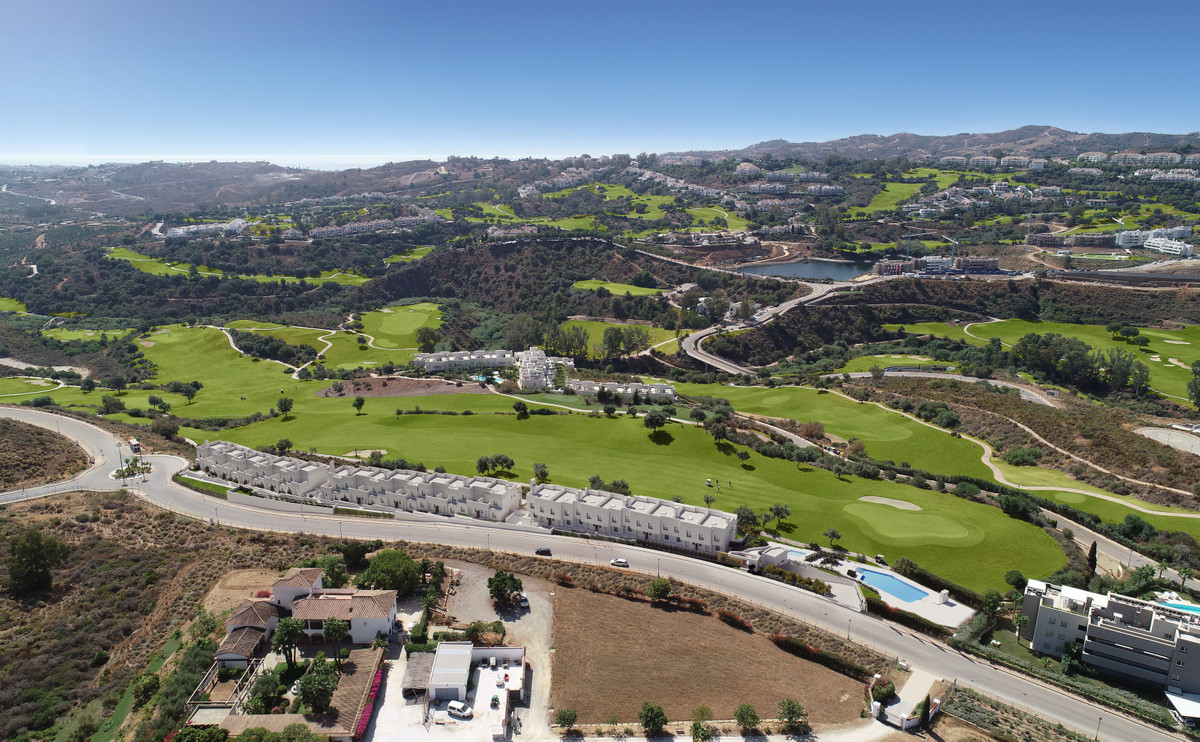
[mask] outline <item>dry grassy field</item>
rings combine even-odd
[[[830,724],[857,719],[863,704],[863,690],[859,682],[781,651],[766,637],[737,630],[715,618],[684,612],[669,612],[647,604],[560,586],[555,594],[551,706],[577,710],[580,723],[601,723],[614,714],[624,723],[636,725],[638,712],[645,700],[661,704],[671,720],[689,720],[692,710],[701,704],[709,705],[718,720],[731,718],[738,703],[752,703],[764,719],[773,717],[779,700],[789,696],[807,707],[813,724]]]
[[[68,439],[46,429],[13,420],[0,420],[0,489],[6,490],[25,485],[39,484],[64,478],[82,470],[87,462],[87,457],[81,449]]]

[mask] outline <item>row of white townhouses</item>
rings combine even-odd
[[[1186,604],[1156,603],[1111,593],[1105,595],[1030,579],[1024,594],[1022,610],[1028,621],[1020,628],[1020,637],[1030,642],[1034,651],[1053,656],[1061,656],[1070,644],[1082,644],[1082,662],[1102,671],[1147,682],[1166,689],[1168,697],[1200,694],[1200,614],[1185,609]]]
[[[331,505],[343,503],[371,508],[440,515],[464,515],[479,519],[501,521],[521,508],[521,485],[490,477],[467,477],[452,474],[389,469],[367,466],[335,466],[268,454],[225,441],[205,442],[197,448],[196,464],[201,471],[223,480],[279,494],[313,499]]]
[[[306,498],[328,505],[346,504],[373,509],[448,516],[463,515],[482,520],[503,521],[522,510],[522,485],[494,478],[358,466],[334,466],[268,454],[229,442],[215,441],[197,446],[196,465],[199,470],[215,478],[267,492]],[[531,482],[524,509],[543,527],[643,541],[708,555],[727,550],[737,531],[736,516],[726,512],[643,496],[628,496],[605,491]]]
[[[630,496],[592,489],[581,490],[550,484],[533,484],[527,498],[528,513],[545,527],[648,542],[688,551],[710,554],[727,550],[737,531],[736,517],[730,513],[642,496]]]
[[[566,388],[582,395],[594,395],[603,390],[624,399],[632,399],[636,397],[646,401],[667,401],[672,402],[676,399],[674,386],[670,384],[652,383],[648,384],[636,383],[598,382],[591,380],[567,379],[565,383]]]
[[[558,364],[574,369],[574,360],[570,358],[548,356],[539,348],[531,347],[525,351],[515,353],[508,350],[419,353],[414,356],[413,363],[428,371],[463,370],[514,367],[518,367],[518,382],[521,389],[540,390],[552,388]]]

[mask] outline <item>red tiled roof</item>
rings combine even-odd
[[[324,572],[319,568],[291,568],[284,576],[275,580],[272,587],[307,587],[312,588]]]
[[[280,617],[280,608],[267,600],[254,600],[246,599],[238,606],[225,623],[226,627],[243,626],[249,626],[266,629],[269,619]]]
[[[223,655],[233,655],[248,658],[253,656],[256,649],[266,632],[262,629],[253,627],[243,627],[230,632],[225,639],[217,649],[214,656],[219,657]]]
[[[323,620],[333,618],[349,621],[355,618],[387,618],[391,616],[396,599],[396,591],[360,591],[352,595],[338,594],[322,594],[297,600],[292,605],[292,617],[302,620]]]

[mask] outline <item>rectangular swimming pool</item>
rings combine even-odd
[[[897,578],[893,575],[859,567],[857,571],[863,582],[878,590],[897,598],[902,601],[911,603],[928,596],[929,593]]]

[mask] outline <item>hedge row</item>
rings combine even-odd
[[[795,638],[773,633],[770,638],[779,648],[791,654],[816,663],[843,674],[864,682],[868,681],[874,676],[873,672],[843,657],[804,643]]]
[[[982,610],[984,603],[983,597],[978,593],[926,570],[910,559],[901,558],[893,566],[894,571],[936,591],[947,590],[954,598],[976,610]]]
[[[866,599],[869,612],[926,634],[943,639],[948,637],[952,634],[951,630],[914,613],[889,606],[878,598],[868,595]]]

